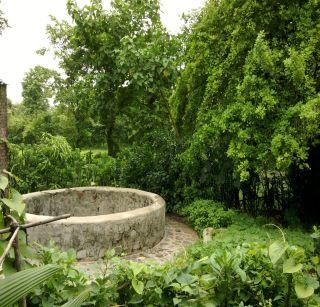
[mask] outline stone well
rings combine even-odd
[[[58,215],[70,213],[72,217],[32,228],[27,229],[28,240],[37,242],[46,246],[52,239],[63,250],[74,249],[79,260],[97,259],[103,256],[107,249],[114,248],[118,254],[124,252],[128,254],[154,246],[163,238],[165,229],[165,201],[158,195],[151,193],[133,189],[102,187],[77,188],[43,191],[23,195],[26,206],[26,222],[36,222]]]

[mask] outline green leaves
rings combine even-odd
[[[303,299],[310,297],[314,292],[314,288],[305,284],[301,283],[296,283],[294,287],[298,298]]]
[[[304,266],[300,263],[295,263],[297,262],[293,259],[295,258],[288,258],[283,264],[283,273],[289,273],[291,274],[299,272],[303,267]]]
[[[177,74],[176,56],[180,49],[178,41],[174,35],[170,35],[161,23],[159,1],[126,1],[111,1],[110,10],[106,11],[100,1],[95,1],[84,7],[73,5],[69,6],[68,13],[74,22],[70,23],[55,20],[48,30],[55,53],[65,71],[66,78],[59,87],[58,99],[65,103],[76,115],[76,125],[80,138],[88,134],[87,129],[78,129],[83,126],[85,120],[90,116],[106,128],[109,155],[114,156],[122,144],[132,144],[132,134],[140,138],[142,132],[150,131],[150,127],[147,128],[144,114],[150,115],[151,124],[169,120],[166,113],[169,108],[167,100]],[[39,80],[40,85],[34,86],[34,80],[29,78],[27,86],[37,94],[39,88],[47,89]],[[101,138],[106,137],[101,133]],[[88,141],[92,142],[89,136]],[[25,93],[30,94],[30,90]]]
[[[283,236],[283,240],[278,240],[274,242],[270,245],[268,250],[270,259],[274,266],[279,260],[283,261],[282,269],[283,273],[292,275],[287,276],[289,282],[288,285],[288,295],[290,295],[291,288],[294,284],[295,291],[298,298],[303,299],[307,298],[313,295],[315,289],[319,287],[319,282],[315,278],[312,273],[307,271],[303,271],[303,265],[302,261],[305,261],[305,252],[302,248],[294,246],[289,246]],[[281,229],[280,229],[283,235],[284,235]]]
[[[23,99],[23,104],[26,108],[27,112],[35,114],[37,112],[47,110],[49,107],[49,101],[54,95],[54,88],[55,84],[59,78],[59,74],[55,71],[38,65],[26,73],[22,83],[23,89],[22,93]]]
[[[132,285],[134,289],[137,293],[141,295],[143,292],[144,288],[144,284],[143,282],[138,280],[135,278],[133,278],[132,281]]]
[[[268,250],[270,259],[273,264],[276,264],[286,251],[288,247],[288,245],[285,241],[281,241],[279,240],[274,242],[270,245]]]
[[[270,12],[267,2],[261,1],[255,4],[251,1],[244,2],[223,0],[218,5],[213,1],[208,1],[198,16],[187,27],[184,38],[186,44],[183,67],[170,100],[173,114],[182,138],[187,140],[185,156],[190,160],[184,163],[185,180],[187,187],[194,190],[198,187],[197,196],[210,189],[213,197],[225,198],[230,206],[234,206],[234,198],[227,199],[233,189],[242,191],[249,211],[251,204],[257,202],[270,205],[270,211],[286,198],[286,189],[280,182],[290,182],[290,189],[295,188],[297,193],[306,193],[306,200],[308,192],[301,192],[291,179],[299,178],[299,171],[292,170],[300,167],[306,169],[309,154],[314,148],[318,148],[319,122],[320,114],[318,88],[318,78],[313,72],[314,66],[320,59],[320,55],[315,44],[319,39],[314,28],[319,18],[318,2],[305,3],[297,8],[296,1],[289,1]],[[288,17],[295,26],[293,29],[287,22]],[[274,201],[270,204],[270,192]],[[310,186],[307,179],[304,184]],[[260,210],[260,206],[251,210]],[[277,27],[273,26],[277,19]]]
[[[131,262],[129,265],[129,267],[132,271],[133,274],[133,278],[131,282],[132,286],[137,293],[141,295],[143,293],[144,287],[144,283],[136,278],[141,272],[143,272],[145,265],[141,263]]]
[[[141,272],[144,270],[145,266],[143,263],[131,262],[129,267],[132,271],[134,277],[135,277]]]
[[[307,272],[303,272],[305,273],[299,275],[297,279],[295,280],[295,284],[294,288],[298,298],[303,299],[308,298],[313,295],[315,290],[319,287],[319,283],[318,276],[309,274]]]
[[[1,200],[6,206],[15,211],[21,216],[23,213],[25,208],[25,204],[24,204],[22,195],[17,191],[13,189],[11,189],[11,199],[3,198]]]
[[[85,300],[90,296],[90,289],[87,289],[81,293],[76,297],[70,300],[70,301],[60,307],[80,307]]]
[[[195,276],[185,273],[184,273],[180,275],[175,279],[182,285],[189,285],[193,283],[199,279]]]
[[[0,281],[0,301],[2,307],[9,307],[27,294],[33,289],[41,284],[56,274],[61,268],[56,265],[47,265],[42,267],[34,269],[30,269],[16,273]]]
[[[8,185],[9,182],[7,177],[2,175],[0,175],[0,190],[4,191]]]
[[[25,208],[25,204],[24,204],[22,196],[19,192],[14,189],[10,189],[10,199],[6,198],[0,198],[0,202],[4,203],[6,206],[15,211],[21,216]],[[4,191],[8,186],[9,182],[7,177],[2,175],[0,175],[0,190]],[[12,175],[12,174],[8,172],[7,172],[11,177]]]

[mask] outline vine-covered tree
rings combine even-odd
[[[177,47],[176,40],[169,35],[161,24],[159,4],[157,0],[131,1],[118,0],[112,1],[110,11],[105,11],[100,0],[92,0],[90,5],[79,8],[74,0],[69,0],[67,4],[68,12],[72,20],[72,24],[65,21],[60,22],[54,19],[54,24],[48,28],[49,35],[61,65],[67,76],[60,97],[66,103],[73,104],[73,108],[79,110],[79,120],[84,112],[88,115],[88,110],[94,108],[95,113],[99,115],[99,120],[105,129],[109,155],[114,156],[118,150],[121,130],[125,130],[126,140],[140,133],[138,130],[145,127],[139,124],[139,129],[134,123],[143,119],[143,113],[149,116],[156,113],[163,114],[168,120],[172,119],[169,106],[166,99],[175,79],[175,67],[174,63]]]
[[[307,164],[310,151],[318,146],[320,115],[320,65],[320,38],[319,33],[320,5],[319,1],[307,0],[284,1],[224,0],[220,1],[210,0],[196,18],[186,37],[185,67],[171,100],[177,126],[184,138],[189,139],[191,144],[184,156],[188,184],[195,187],[206,186],[212,193],[228,200],[229,204],[240,203],[254,210],[255,204],[262,204],[259,200],[263,199],[263,205],[266,210],[285,208],[286,194],[290,186],[287,173],[292,166],[305,169],[311,166]]]

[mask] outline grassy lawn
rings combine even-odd
[[[95,148],[81,149],[81,153],[87,153],[92,152],[92,154],[106,154],[108,152],[107,149],[108,148],[104,148],[100,147],[102,148]]]

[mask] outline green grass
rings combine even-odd
[[[90,148],[88,149],[81,149],[81,153],[86,153],[93,152],[91,153],[95,155],[98,154],[106,154],[108,152],[106,148]]]

